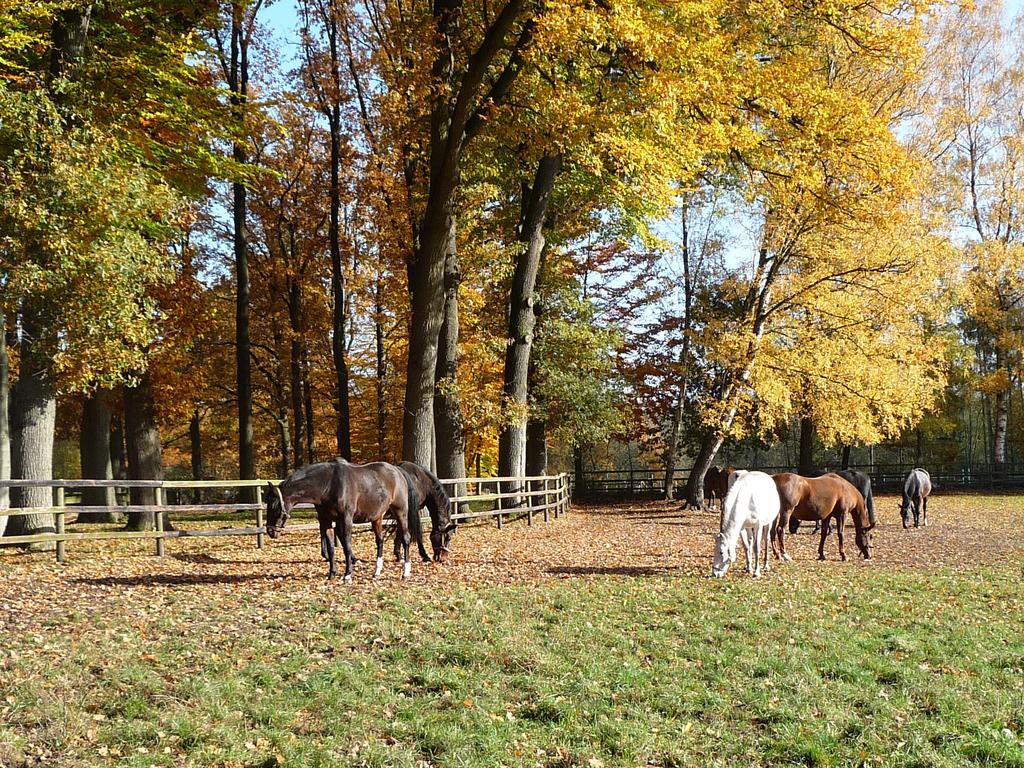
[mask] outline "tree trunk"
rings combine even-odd
[[[455,62],[464,60],[452,50],[462,20],[463,0],[436,0],[431,10],[436,42],[431,68],[432,82],[430,100],[429,135],[429,174],[421,227],[417,227],[414,253],[408,264],[408,284],[411,297],[410,337],[403,419],[403,458],[425,465],[430,464],[433,434],[433,407],[438,337],[443,320],[444,275],[448,241],[454,215],[454,202],[462,156],[467,142],[485,122],[473,109],[480,96],[478,92],[499,52],[507,49],[507,38],[519,19],[526,0],[509,0],[491,20],[484,32],[479,47],[472,52],[463,71],[455,73]],[[518,46],[531,38],[532,26],[523,27],[505,70],[491,88],[488,105],[503,100],[519,71]]]
[[[307,351],[303,345],[302,383],[303,395],[303,401],[306,423],[305,431],[306,445],[306,463],[313,463],[317,461],[317,454],[314,411],[313,406],[312,384],[310,378],[310,365]]]
[[[378,273],[375,289],[375,356],[376,423],[377,459],[385,462],[388,457],[386,443],[387,409],[385,390],[386,386],[387,362],[383,323],[383,281]]]
[[[814,446],[815,428],[813,418],[805,416],[800,418],[800,435],[798,469],[798,473],[803,476],[809,476],[811,472],[815,470],[814,461]]]
[[[12,472],[15,478],[52,480],[52,468],[56,399],[46,357],[37,352],[33,342],[42,336],[43,331],[34,324],[34,314],[30,307],[23,316],[21,340],[21,366],[18,379],[11,392]],[[6,533],[11,536],[56,533],[54,516],[49,513],[10,517]],[[41,488],[13,488],[11,494],[12,506],[20,508],[53,506],[53,488]],[[28,546],[31,551],[49,551],[55,548],[53,541]]]
[[[686,507],[702,509],[704,500],[703,493],[704,477],[713,464],[714,460],[724,441],[724,433],[709,432],[705,436],[694,460],[688,479],[686,489]]]
[[[433,405],[435,432],[436,473],[440,478],[461,480],[466,477],[464,427],[458,385],[458,350],[459,328],[458,293],[461,276],[458,263],[455,227],[453,222],[448,238],[448,250],[445,266],[444,318],[439,334],[435,379],[436,383]],[[465,496],[465,485],[461,483],[455,486],[456,496]]]
[[[842,451],[841,464],[841,468],[845,470],[850,468],[852,447],[848,444],[843,446]]]
[[[526,475],[534,477],[547,475],[548,453],[546,423],[543,419],[531,417],[527,423],[526,446]]]
[[[161,440],[155,417],[155,410],[150,375],[148,371],[140,375],[136,385],[124,387],[125,423],[129,480],[159,480],[163,479]],[[155,519],[152,512],[135,512],[128,515],[126,530],[150,530],[154,529]],[[131,505],[154,505],[157,499],[154,488],[131,488],[130,493]],[[170,529],[169,521],[165,517],[165,528]]]
[[[80,452],[82,479],[113,480],[110,439],[111,433],[111,412],[109,406],[109,392],[102,390],[95,390],[88,396],[83,405],[80,434]],[[82,504],[86,506],[98,506],[115,507],[115,488],[83,488],[82,493]],[[84,513],[78,515],[77,521],[84,523],[110,523],[119,521],[120,515],[114,510],[102,513]]]
[[[588,492],[587,481],[585,474],[584,461],[584,450],[582,445],[575,445],[573,449],[574,475],[574,481],[573,496],[575,501],[584,498]]]
[[[9,358],[7,348],[7,336],[6,317],[0,312],[0,480],[11,480],[11,449],[9,419]],[[10,489],[3,486],[0,490],[0,537],[3,536],[8,523],[9,517],[1,514],[3,510],[10,509]]]
[[[561,165],[561,156],[545,154],[539,161],[532,187],[523,187],[523,208],[518,239],[524,246],[516,262],[510,291],[503,391],[503,405],[507,410],[505,422],[499,436],[499,476],[517,477],[524,476],[526,464],[528,375],[535,327],[534,297],[538,272],[545,243],[544,229],[550,197]],[[507,483],[506,492],[521,491],[521,483]],[[518,507],[519,500],[513,498],[510,505]]]
[[[201,414],[199,408],[195,408],[189,425],[190,445],[190,459],[192,476],[194,480],[199,481],[205,480],[205,470],[203,452],[201,428]],[[201,504],[203,500],[203,493],[201,487],[193,490],[193,504]]]
[[[111,461],[112,472],[114,479],[122,480],[128,477],[124,427],[123,398],[117,412],[112,413],[110,441]]]
[[[993,466],[994,476],[998,479],[1005,479],[1007,468],[1007,444],[1009,413],[1009,391],[1000,388],[994,395],[995,405],[995,419],[992,446]],[[1002,371],[1006,369],[1005,356],[1001,347],[997,343],[996,352],[995,370]]]
[[[39,340],[46,338],[53,330],[44,327],[30,302],[25,303],[22,319],[21,361],[18,381],[11,392],[12,422],[11,468],[14,476],[21,479],[52,479],[53,447],[56,410],[54,383],[49,369],[50,361],[36,346]],[[92,4],[76,8],[59,10],[52,23],[48,86],[67,123],[72,118],[63,107],[65,90],[53,87],[57,81],[68,76],[81,59],[88,36]],[[56,532],[53,514],[45,513],[12,517],[5,532],[12,536]],[[21,508],[53,506],[53,488],[20,488],[11,493],[13,505]],[[49,551],[55,548],[53,541],[28,546],[32,551]]]
[[[665,454],[665,471],[663,487],[663,495],[666,501],[673,499],[674,492],[676,464],[679,454],[680,438],[685,407],[688,382],[692,295],[692,286],[690,266],[690,252],[688,220],[688,206],[684,203],[682,210],[682,247],[684,302],[683,335],[679,358],[681,377],[675,404],[672,412],[668,438]]]
[[[243,181],[235,181],[232,186],[233,196],[233,243],[236,279],[236,380],[238,421],[239,479],[253,479],[255,470],[254,454],[250,324],[250,286],[247,231],[247,190]],[[245,5],[235,1],[232,5],[231,43],[228,81],[233,122],[239,131],[243,130],[248,92],[249,71],[248,66],[249,37],[244,28]],[[239,138],[233,143],[232,154],[235,163],[240,166],[247,163],[247,152],[244,138]],[[249,488],[241,495],[254,498]]]
[[[334,104],[330,121],[330,207],[329,240],[332,266],[331,279],[333,302],[332,327],[332,354],[336,377],[335,405],[336,409],[336,433],[337,449],[340,456],[348,461],[352,459],[350,421],[349,383],[346,343],[346,285],[340,245],[340,162],[341,122],[339,105]],[[332,42],[332,56],[337,64],[337,51]]]
[[[301,287],[297,280],[291,279],[289,283],[288,296],[288,307],[291,333],[290,350],[290,395],[294,435],[292,441],[293,463],[297,468],[302,462],[305,439],[304,434],[305,419],[303,391],[303,332],[301,316]]]

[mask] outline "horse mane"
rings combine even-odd
[[[422,525],[422,520],[420,514],[420,500],[417,491],[418,482],[411,472],[407,470],[404,466],[398,465],[398,468],[403,475],[406,481],[408,490],[408,521],[410,533],[415,541],[422,545],[423,530]]]
[[[434,527],[447,525],[451,520],[451,501],[436,475],[426,468],[420,468],[429,481],[429,487],[426,494],[426,504],[430,513],[432,525]]]

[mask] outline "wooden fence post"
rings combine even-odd
[[[496,480],[494,484],[496,493],[498,497],[497,500],[497,527],[499,530],[503,528],[502,502],[501,493],[501,488],[502,484]]]
[[[535,488],[533,479],[526,479],[526,495],[525,495],[527,506],[527,520],[528,526],[533,526],[533,521],[534,501],[535,497],[532,495]]]
[[[56,533],[61,537],[65,532],[65,490],[63,486],[57,486],[55,489],[55,505],[57,508],[55,518],[55,523]],[[66,548],[66,542],[62,539],[58,539],[56,543],[56,560],[61,563],[65,562]]]
[[[157,511],[155,513],[156,530],[158,535],[156,539],[156,552],[157,556],[164,556],[165,552],[165,544],[163,536],[164,530],[164,514],[159,508],[163,506],[163,499],[164,495],[161,487],[154,488]]]
[[[544,503],[543,518],[545,523],[549,522],[549,513],[552,502],[552,495],[550,491],[550,479],[546,476],[543,481],[544,485],[544,496],[543,494]]]

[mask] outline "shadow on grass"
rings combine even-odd
[[[547,569],[547,573],[557,575],[609,575],[639,577],[666,576],[684,569],[680,566],[660,566],[656,567],[648,566],[561,566]]]
[[[276,577],[272,574],[153,574],[145,575],[118,577],[102,577],[88,578],[84,577],[72,579],[72,583],[96,586],[189,586],[244,583],[254,581],[271,580]]]

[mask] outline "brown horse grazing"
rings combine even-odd
[[[773,475],[781,503],[779,518],[773,531],[773,552],[777,539],[778,549],[776,556],[786,560],[791,560],[785,549],[784,539],[791,515],[802,521],[824,522],[834,519],[841,560],[846,560],[843,533],[847,513],[852,517],[856,531],[856,542],[865,560],[871,557],[871,531],[874,526],[862,495],[851,483],[835,474],[830,473],[817,478],[808,478],[791,473]],[[825,560],[824,547],[829,531],[829,525],[822,525],[819,547],[819,560]]]
[[[735,479],[736,468],[731,465],[724,468],[716,464],[707,471],[704,481],[704,495],[710,509],[714,509],[713,500],[717,499],[721,510],[725,498]]]
[[[336,576],[335,541],[340,540],[346,560],[344,581],[351,582],[355,561],[351,545],[352,528],[355,523],[371,523],[378,548],[374,578],[378,578],[383,568],[384,516],[391,513],[397,524],[396,537],[400,537],[404,550],[403,579],[411,575],[409,514],[411,490],[405,473],[393,465],[382,462],[360,465],[351,464],[341,459],[304,466],[295,471],[278,486],[271,484],[267,486],[267,533],[273,540],[279,536],[297,503],[310,502],[316,508],[321,537],[321,550],[330,564],[328,578]],[[333,526],[335,533],[334,541],[329,534]]]
[[[437,477],[426,468],[413,462],[406,461],[398,465],[401,470],[406,473],[411,492],[410,499],[410,526],[413,536],[417,538],[421,556],[427,562],[431,561],[422,544],[422,525],[419,515],[419,510],[426,506],[430,515],[432,528],[430,538],[435,562],[444,562],[448,557],[452,537],[458,526],[451,518],[452,510],[451,501]],[[398,541],[396,537],[396,558],[398,554]]]

